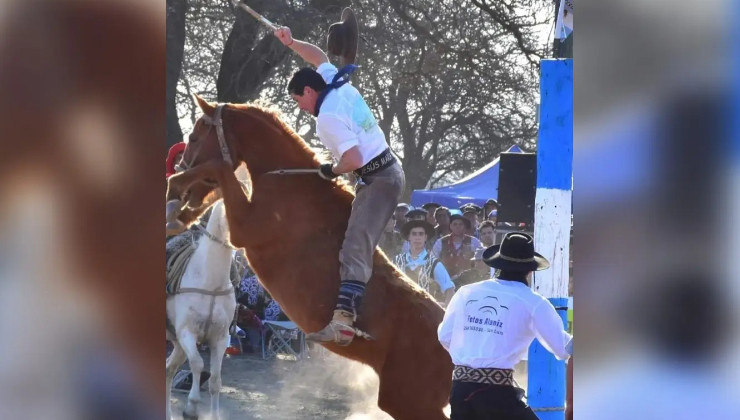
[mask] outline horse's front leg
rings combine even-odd
[[[204,185],[197,185],[201,189],[195,191],[199,195],[195,198],[190,194],[198,183],[207,179],[216,179],[215,175],[225,167],[231,166],[219,160],[213,160],[182,173],[172,176],[168,181],[168,188],[166,196],[166,228],[168,236],[180,233],[199,217],[216,201],[220,198],[220,192]],[[187,207],[183,199],[187,194]]]
[[[226,210],[226,215],[229,226],[230,236],[230,242],[237,247],[245,247],[248,238],[244,233],[253,231],[249,223],[261,223],[261,221],[255,220],[251,216],[251,203],[244,188],[234,172],[230,167],[222,167],[215,176],[220,187],[221,192]]]
[[[185,420],[194,419],[198,419],[198,405],[200,402],[200,377],[204,367],[204,362],[198,351],[196,336],[188,330],[184,330],[179,337],[179,342],[187,357],[192,375],[193,381],[192,385],[183,414]]]
[[[214,420],[219,420],[220,416],[219,398],[222,385],[222,380],[221,375],[223,358],[230,339],[228,331],[225,331],[223,335],[213,340],[210,346],[210,366],[211,376],[209,380],[209,391],[211,398],[211,418]]]
[[[171,411],[171,390],[173,378],[179,367],[183,364],[186,359],[186,355],[185,353],[177,341],[173,341],[174,348],[166,362],[166,410],[167,420],[172,420]]]
[[[196,183],[201,182],[209,178],[213,179],[218,172],[225,166],[231,167],[222,160],[214,159],[183,172],[170,177],[167,182],[168,186],[166,196],[166,201],[181,199]]]

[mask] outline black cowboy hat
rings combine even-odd
[[[429,209],[435,209],[441,207],[441,204],[434,202],[430,202],[422,205],[421,208],[422,208],[428,211],[432,211]]]
[[[544,270],[550,267],[550,263],[541,255],[534,251],[534,246],[533,239],[530,235],[520,232],[510,232],[505,235],[501,244],[491,246],[483,252],[482,259],[486,264],[496,269],[507,271],[513,271],[524,272]]]
[[[417,209],[410,210],[410,211],[406,213],[405,217],[409,219],[412,218],[422,216],[426,218],[426,217],[428,213],[426,210],[417,208]]]
[[[420,227],[424,227],[427,237],[431,237],[435,234],[435,230],[433,225],[429,223],[424,220],[412,220],[407,222],[403,225],[400,230],[401,235],[404,239],[408,239],[410,232],[413,228]]]
[[[359,34],[359,29],[358,22],[354,13],[351,8],[346,8],[342,11],[341,20],[330,25],[327,40],[327,49],[329,53],[340,57],[340,68],[346,65],[355,63],[358,46]]]
[[[493,199],[488,199],[484,204],[484,206],[493,205],[495,205],[497,208],[499,205],[499,204],[497,200]]]
[[[470,220],[461,215],[457,214],[452,214],[450,217],[450,226],[454,220],[462,220],[466,226],[466,229],[470,229],[472,228],[472,224]]]

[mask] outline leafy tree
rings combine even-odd
[[[459,0],[379,0],[372,2],[354,2],[352,6],[360,19],[361,35],[358,63],[361,67],[352,82],[362,92],[394,150],[401,158],[407,177],[407,191],[452,181],[484,165],[514,143],[530,151],[535,148],[539,60],[547,54],[548,46],[539,34],[552,23],[552,3],[544,0],[512,0],[508,1],[474,0],[470,3]],[[197,91],[210,100],[240,102],[262,99],[281,108],[284,116],[307,141],[318,145],[313,118],[298,111],[284,87],[293,72],[307,64],[277,41],[275,37],[252,17],[225,2],[216,6],[208,6],[205,0],[191,0],[182,80],[178,100],[181,118],[194,120],[196,111],[188,95]],[[291,2],[256,0],[249,4],[275,23],[290,26],[294,36],[325,48],[326,32],[330,23],[337,20],[347,0],[296,0]]]

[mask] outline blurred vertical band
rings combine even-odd
[[[165,127],[163,90],[165,77],[165,5],[135,0],[49,0],[3,1],[0,16],[0,190],[4,197],[0,201],[0,333],[5,339],[0,347],[0,418],[111,419],[160,419],[164,416],[163,331],[164,319],[162,198],[164,193],[161,166]]]

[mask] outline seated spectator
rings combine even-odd
[[[413,220],[406,223],[402,228],[402,234],[410,244],[410,249],[396,257],[395,262],[398,268],[434,297],[438,301],[445,307],[453,295],[455,288],[445,267],[438,259],[432,256],[425,247],[427,237],[435,232],[433,226],[424,220]]]
[[[237,300],[239,308],[238,326],[246,332],[252,351],[256,352],[260,348],[261,342],[261,321],[267,320],[274,321],[289,321],[288,317],[283,313],[279,305],[260,284],[257,277],[250,268],[247,268],[241,281],[239,291],[241,293]]]
[[[388,221],[382,234],[378,245],[384,252],[388,258],[392,260],[394,258],[400,253],[404,240],[399,232],[395,231],[395,220],[392,216]]]
[[[472,226],[470,220],[460,215],[455,214],[450,217],[449,229],[451,233],[438,239],[434,245],[432,251],[434,256],[440,259],[446,268],[450,276],[454,276],[472,267],[471,257],[473,258],[477,249],[481,246],[478,239],[465,233]]]

